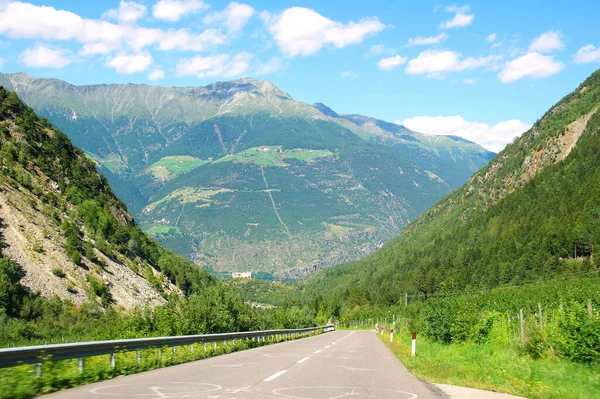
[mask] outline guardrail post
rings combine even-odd
[[[110,360],[111,368],[115,368],[116,366],[116,357],[115,353],[111,353],[110,356]]]
[[[207,351],[207,347],[206,343],[203,344],[204,348],[205,353]]]
[[[176,348],[174,345],[171,349],[172,355],[175,355],[176,353]]]
[[[194,344],[191,344],[190,347],[190,352],[193,353],[194,351]]]
[[[85,358],[82,357],[78,358],[78,370],[79,374],[82,374],[84,370],[84,359]]]
[[[141,362],[141,351],[137,350],[136,353],[136,360],[137,364],[140,364]]]
[[[40,363],[36,363],[34,366],[35,378],[39,379],[40,378],[42,377],[42,371],[43,365],[40,361]]]
[[[215,342],[213,342],[213,349],[215,349],[216,351],[217,347],[217,343]]]

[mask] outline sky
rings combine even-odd
[[[269,80],[296,99],[309,103],[321,102],[340,113],[357,113],[401,124],[422,133],[459,135],[497,152],[528,128],[550,107],[571,91],[600,66],[600,3],[596,0],[518,0],[454,2],[450,1],[352,0],[306,1],[294,0],[233,2],[205,0],[148,0],[118,1],[44,0],[27,2],[0,0],[0,72],[25,72],[33,76],[58,78],[78,85],[108,83],[141,83],[168,86],[199,86],[246,76]]]

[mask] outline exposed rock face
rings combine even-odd
[[[113,303],[119,307],[130,309],[136,307],[161,305],[165,303],[164,293],[179,293],[179,290],[143,259],[125,256],[115,249],[110,259],[96,247],[93,235],[86,228],[74,206],[61,189],[61,184],[51,179],[33,159],[41,159],[40,154],[33,151],[44,151],[47,141],[60,140],[56,131],[42,126],[33,119],[34,133],[30,124],[25,128],[19,120],[22,116],[7,109],[10,105],[3,104],[0,100],[0,243],[1,255],[19,264],[23,273],[20,283],[33,292],[38,292],[45,298],[59,297],[78,305],[90,300],[98,300],[90,283],[92,279],[106,286]],[[132,216],[120,206],[95,170],[89,169],[89,164],[75,162],[74,166],[81,169],[76,172],[85,177],[90,184],[97,184],[113,202],[106,205],[119,224],[133,224]],[[81,234],[81,259],[77,263],[67,251],[67,240],[61,226],[66,220],[74,222]],[[141,274],[152,273],[157,281],[162,281],[161,292]],[[55,154],[53,161],[54,171],[60,170],[61,155]],[[0,88],[1,100],[5,100],[5,92]],[[30,157],[26,162],[15,158]],[[35,118],[28,114],[22,118]],[[64,148],[72,148],[68,143]],[[73,190],[69,195],[77,195]],[[39,138],[32,142],[34,136]]]

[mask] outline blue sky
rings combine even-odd
[[[404,124],[413,129],[432,134],[457,134],[496,151],[520,133],[600,66],[600,2],[593,0],[474,1],[468,2],[370,0],[322,1],[262,1],[236,2],[193,0],[82,1],[67,0],[23,2],[0,0],[0,72],[24,71],[34,76],[59,78],[76,84],[119,83],[127,82],[183,86],[200,85],[247,76],[270,80],[297,99],[310,103],[323,102],[338,112],[358,113]]]

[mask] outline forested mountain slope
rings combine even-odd
[[[437,200],[462,184],[494,155],[475,144],[452,137],[422,135],[401,126],[358,115],[341,115],[321,104],[311,105],[295,100],[270,82],[247,78],[200,87],[160,87],[144,85],[107,85],[75,86],[56,79],[39,79],[19,73],[0,76],[0,84],[18,93],[28,104],[62,130],[94,160],[144,229],[165,245],[201,265],[217,271],[260,271],[282,277],[295,277],[322,267],[361,258],[377,249]]]
[[[405,293],[430,295],[441,290],[459,290],[485,288],[506,284],[515,284],[568,275],[598,268],[599,261],[594,249],[600,239],[600,103],[600,71],[596,71],[573,92],[556,104],[526,133],[509,145],[462,187],[440,201],[381,249],[365,259],[323,271],[309,283],[309,288],[317,292],[336,291],[346,303],[372,303],[389,304],[399,302]]]
[[[2,266],[13,276],[2,281],[15,280],[32,292],[39,292],[45,298],[59,297],[80,304],[94,299],[106,306],[115,303],[125,308],[164,304],[168,295],[187,295],[200,292],[206,287],[217,284],[214,278],[182,258],[161,247],[141,231],[122,203],[114,195],[105,178],[98,174],[95,166],[80,149],[73,147],[68,138],[49,124],[46,119],[37,117],[33,110],[22,103],[16,95],[0,87],[0,228]],[[0,292],[3,301],[10,301],[10,288],[4,286]]]

